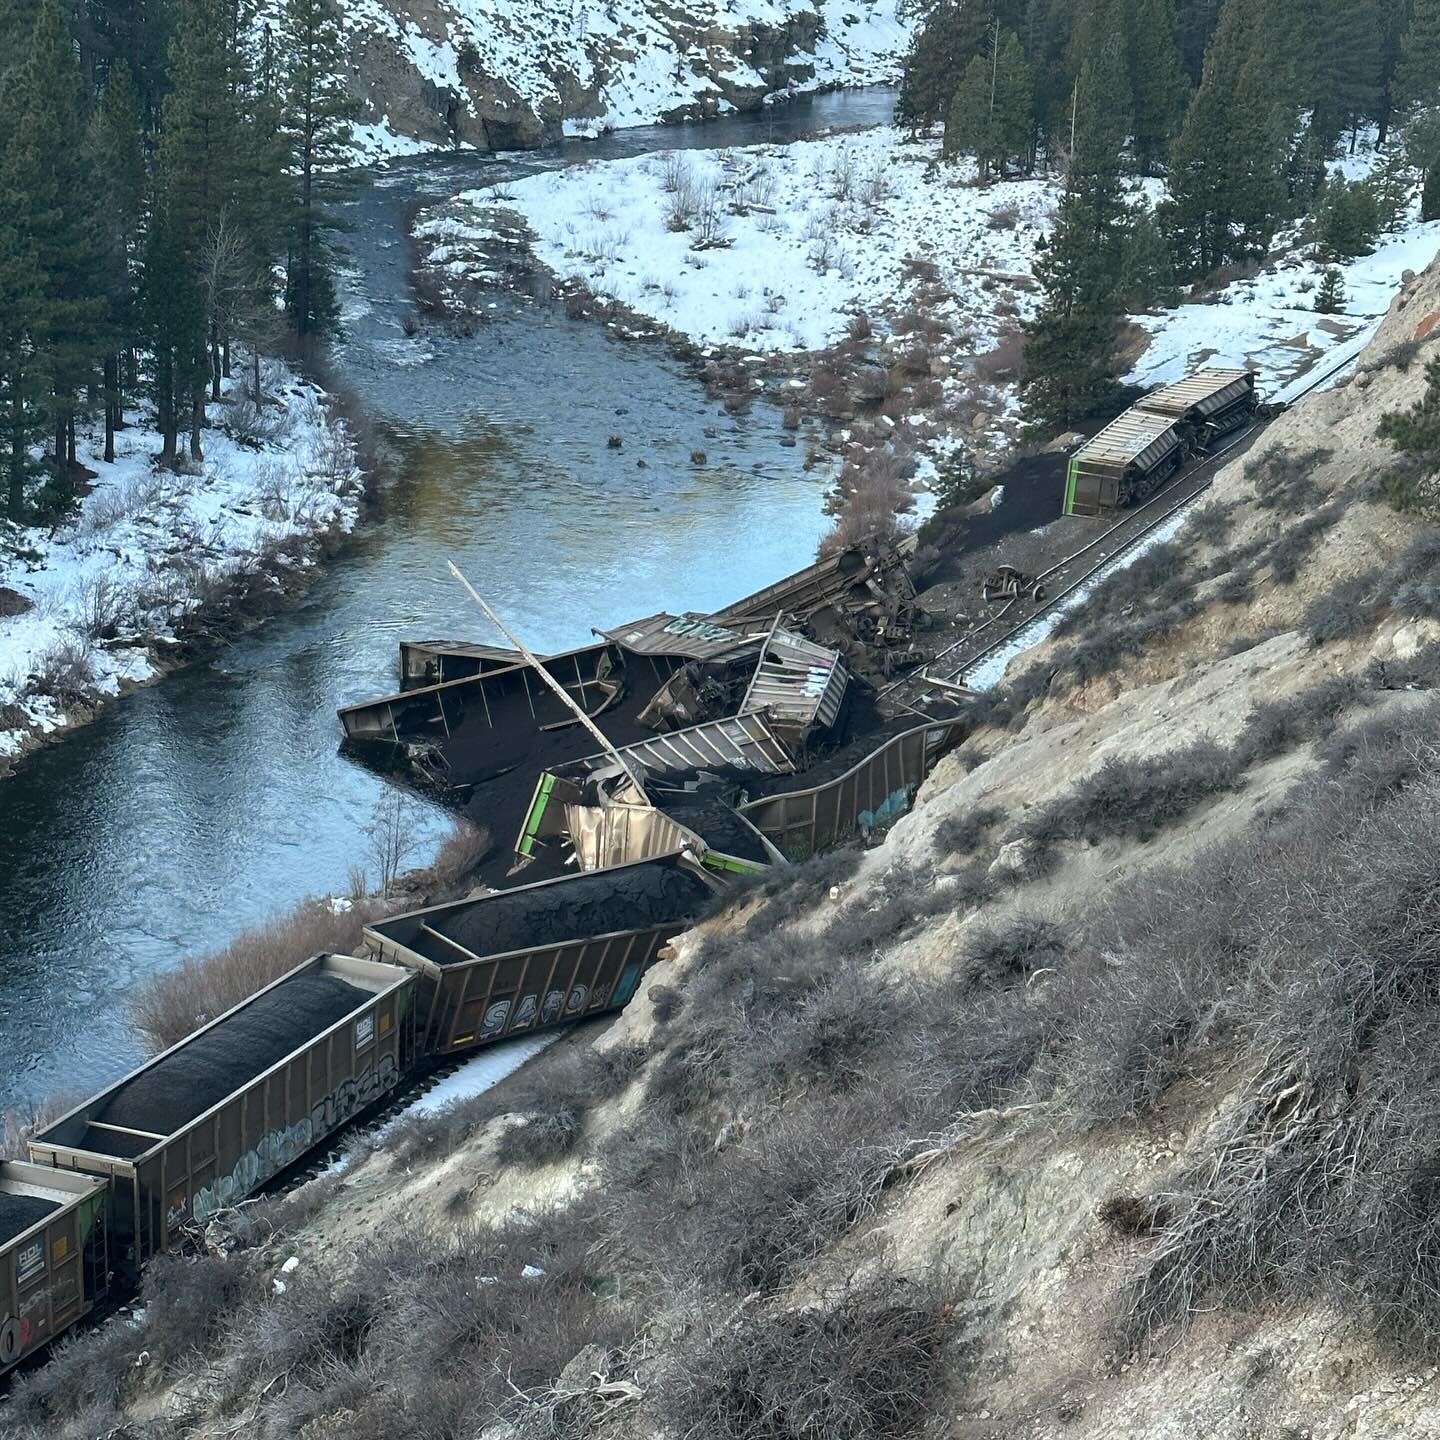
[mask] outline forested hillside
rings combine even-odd
[[[1045,300],[1028,331],[1026,400],[1032,421],[1063,426],[1105,402],[1120,368],[1117,355],[1125,311],[1168,301],[1195,282],[1233,279],[1264,258],[1281,232],[1302,223],[1322,260],[1340,262],[1368,252],[1381,232],[1402,224],[1411,184],[1424,177],[1423,220],[1440,216],[1440,133],[1433,107],[1440,96],[1440,7],[1431,0],[1278,0],[1264,4],[1206,0],[941,0],[926,9],[905,67],[900,111],[913,127],[943,125],[947,152],[974,158],[984,180],[1059,169],[1066,182],[1055,225],[1036,267]],[[1362,135],[1380,145],[1385,161],[1363,180],[1349,180],[1333,161],[1354,151]],[[1341,307],[1332,278],[1329,306]]]
[[[97,0],[72,12],[58,0],[7,0],[0,8],[0,131],[8,137],[0,162],[0,432],[10,519],[59,518],[74,503],[82,476],[76,449],[77,426],[91,416],[104,417],[106,460],[114,460],[114,433],[149,399],[164,461],[201,460],[207,402],[218,400],[240,351],[250,370],[253,403],[260,405],[260,357],[327,331],[336,317],[332,201],[338,166],[348,160],[350,104],[337,79],[339,10],[334,0],[290,0],[274,26],[258,27],[249,0],[180,0],[172,7]]]

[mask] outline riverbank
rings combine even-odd
[[[193,659],[197,651],[248,628],[309,577],[326,550],[355,526],[365,485],[351,435],[320,388],[280,362],[268,362],[261,377],[266,403],[258,408],[228,381],[201,437],[205,459],[171,470],[156,463],[158,440],[146,417],[116,436],[114,464],[100,458],[101,435],[82,432],[77,449],[80,462],[93,476],[76,512],[56,527],[0,527],[0,777],[37,746],[92,718],[108,701]]]
[[[884,126],[711,152],[673,151],[582,165],[464,194],[419,216],[413,232],[420,281],[439,309],[484,314],[483,294],[497,286],[534,287],[537,273],[553,278],[577,315],[594,314],[622,336],[657,336],[695,364],[728,407],[771,398],[792,418],[809,413],[828,431],[824,446],[846,461],[837,502],[876,485],[903,496],[917,478],[932,483],[961,457],[982,470],[1006,463],[1020,439],[1018,382],[1023,356],[1022,327],[1039,302],[1033,262],[1060,193],[1055,178],[1042,176],[979,187],[971,165],[943,161],[938,140]],[[1282,234],[1267,264],[1195,291],[1175,306],[1131,315],[1123,340],[1128,385],[1164,384],[1205,365],[1249,366],[1267,395],[1279,398],[1366,341],[1407,273],[1427,264],[1440,240],[1440,226],[1419,221],[1418,192],[1372,252],[1340,266],[1347,298],[1338,314],[1314,311],[1321,268],[1306,233]],[[1352,180],[1369,173],[1384,156],[1366,142],[1337,168]],[[1156,182],[1144,182],[1136,203],[1156,203]]]

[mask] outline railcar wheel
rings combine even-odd
[[[22,1345],[20,1320],[13,1318],[7,1318],[0,1328],[0,1365],[9,1365],[15,1363],[20,1357]]]

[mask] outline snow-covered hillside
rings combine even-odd
[[[939,283],[926,298],[927,319],[968,334],[976,350],[985,350],[1030,307],[1029,291],[1013,291],[1008,277],[1027,274],[1036,238],[1047,227],[1056,192],[1043,182],[1004,183],[977,190],[968,167],[937,167],[934,141],[909,142],[896,128],[885,127],[789,144],[657,155],[581,166],[520,181],[501,192],[475,190],[417,229],[419,239],[442,242],[429,262],[464,277],[471,252],[510,211],[518,212],[535,236],[534,251],[546,267],[704,344],[731,344],[753,351],[821,349],[840,337],[856,311],[894,315],[914,302],[917,283]]]
[[[367,155],[395,154],[459,142],[489,148],[520,148],[574,134],[752,109],[785,94],[894,80],[909,37],[909,26],[897,16],[893,0],[576,0],[353,0],[344,7],[353,86],[367,110],[357,136]]]
[[[259,414],[227,387],[226,401],[210,409],[213,428],[203,431],[205,462],[174,472],[156,465],[157,436],[141,425],[117,435],[115,464],[98,459],[96,436],[82,435],[78,458],[97,476],[73,519],[58,528],[0,526],[0,770],[37,736],[61,728],[81,709],[157,674],[186,619],[245,590],[279,588],[286,573],[312,568],[322,538],[351,530],[359,512],[362,478],[343,425],[329,414],[321,393],[282,365],[272,364],[264,377],[269,402]]]
[[[419,222],[417,236],[432,246],[427,264],[453,281],[484,279],[489,237],[514,229],[517,217],[532,233],[534,254],[550,270],[704,345],[722,344],[749,351],[816,350],[837,340],[856,311],[893,322],[915,306],[952,337],[949,358],[956,369],[985,352],[1032,311],[1037,299],[1032,274],[1036,238],[1047,228],[1059,190],[1045,177],[976,187],[969,164],[941,164],[936,140],[912,140],[895,127],[783,145],[656,155],[573,167],[516,182],[501,192],[475,190]],[[1281,243],[1271,263],[1214,294],[1134,319],[1148,337],[1129,381],[1163,383],[1206,364],[1250,365],[1267,393],[1280,394],[1335,356],[1358,351],[1384,315],[1405,273],[1428,265],[1440,243],[1440,223],[1420,223],[1417,197],[1402,227],[1380,237],[1373,253],[1341,266],[1347,298],[1340,313],[1322,316],[1314,308],[1321,267],[1297,235]],[[1347,163],[1350,173],[1364,173],[1363,157]]]

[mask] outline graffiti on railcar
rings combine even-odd
[[[212,1180],[195,1194],[190,1217],[199,1222],[253,1193],[259,1186],[302,1157],[316,1143],[396,1085],[400,1074],[394,1055],[384,1055],[378,1064],[345,1081],[312,1108],[310,1114],[290,1126],[267,1132],[254,1147],[243,1154],[229,1172]],[[177,1196],[167,1218],[172,1229],[185,1218],[184,1196]]]

